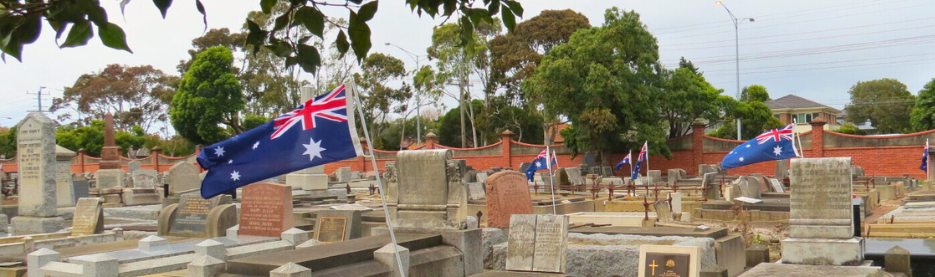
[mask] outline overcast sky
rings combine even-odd
[[[739,25],[741,85],[765,85],[773,98],[794,94],[840,109],[849,102],[848,89],[858,82],[882,78],[894,78],[906,84],[914,95],[935,75],[935,0],[858,0],[808,1],[724,0],[736,17],[756,19]],[[79,75],[100,70],[109,64],[151,65],[168,73],[177,74],[175,67],[181,59],[187,59],[191,40],[201,35],[204,27],[192,1],[175,1],[164,21],[151,1],[134,0],[127,6],[124,19],[120,14],[117,0],[102,0],[111,20],[124,28],[133,54],[104,47],[95,36],[86,47],[59,49],[54,42],[54,32],[45,24],[40,40],[25,47],[22,64],[8,56],[6,64],[0,63],[0,127],[13,125],[38,104],[34,93],[44,86],[43,106],[48,107],[52,97],[61,97],[63,87],[72,85]],[[573,9],[587,16],[593,25],[602,25],[604,11],[613,6],[636,11],[658,40],[662,63],[675,68],[679,57],[684,56],[700,67],[708,81],[728,95],[735,96],[734,31],[729,14],[712,0],[618,1],[580,1],[536,0],[522,2],[527,19],[547,9]],[[389,42],[422,56],[430,43],[432,28],[442,21],[413,15],[402,0],[382,0],[376,17],[371,22],[373,47],[371,51],[393,55],[407,62],[407,68],[415,68],[413,60],[400,50],[383,44]],[[208,28],[240,29],[248,12],[259,9],[259,0],[204,0],[208,16]],[[332,16],[346,16],[346,11],[336,8],[325,12]]]

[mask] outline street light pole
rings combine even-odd
[[[420,110],[421,106],[420,91],[416,90],[416,99],[417,105],[416,103],[417,121],[417,145],[421,145],[421,114]],[[406,50],[401,47],[388,42],[384,45],[396,47],[401,50],[411,57],[415,62],[416,66],[413,72],[416,75],[420,69],[420,60],[419,56],[412,53]],[[403,123],[403,128],[405,128],[405,119]]]
[[[739,102],[741,98],[740,78],[739,67],[739,24],[745,21],[755,22],[753,18],[743,18],[737,19],[732,13],[721,1],[716,1],[716,5],[724,7],[728,13],[731,18],[735,28],[735,63],[736,85],[736,96]],[[738,117],[736,121],[737,131],[737,140],[742,140],[741,133],[741,121]]]

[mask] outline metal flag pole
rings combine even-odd
[[[557,215],[557,205],[555,197],[554,184],[555,180],[554,180],[552,167],[551,163],[550,148],[550,144],[547,137],[546,140],[546,162],[547,168],[549,172],[549,177],[551,181],[550,184],[550,192],[553,203],[552,202],[553,210],[553,215]]]
[[[644,145],[648,146],[646,148],[645,156],[646,154],[646,167],[647,177],[648,175],[648,171],[650,170],[649,159],[650,154],[649,152],[648,143],[646,142],[644,142]],[[654,181],[655,183],[655,180]]]
[[[375,160],[372,144],[367,147],[369,151],[369,155],[376,177],[377,175],[376,182],[378,187],[383,209],[385,214],[387,227],[390,235],[394,253],[399,269],[400,276],[407,276],[402,263],[394,230],[393,229],[391,217],[386,203],[387,201],[384,188],[377,167],[376,158]],[[357,105],[357,110],[360,117],[362,119],[361,124],[363,128],[365,136],[368,142],[372,142],[366,122],[363,121],[364,116],[362,108],[359,105],[360,101],[358,96],[356,83],[352,82],[348,90],[354,97],[354,104]]]
[[[928,160],[932,160],[928,157],[929,153],[929,149],[930,145],[929,143],[929,139],[927,137],[926,142],[926,148],[924,154],[925,158],[926,156],[926,162],[925,160],[926,166],[926,180],[928,180],[931,166],[928,162]]]
[[[794,117],[793,120],[793,130],[794,138],[795,138],[799,145],[798,149],[798,153],[801,158],[805,158],[804,153],[802,149],[803,146],[801,141],[800,136],[796,135],[797,133],[796,131],[797,121]],[[795,140],[792,145],[795,146]],[[796,150],[796,147],[794,147],[794,150]]]
[[[630,161],[628,161],[628,164],[630,168],[630,173],[632,177],[633,169],[632,152],[632,150],[629,150],[628,155],[629,158],[630,156]],[[633,182],[633,180],[629,181],[632,182]],[[635,192],[634,193],[635,195]]]

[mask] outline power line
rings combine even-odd
[[[930,28],[935,27],[935,25],[928,25],[924,26],[901,28],[887,30],[867,32],[829,36],[821,37],[796,39],[779,41],[766,42],[742,44],[742,46],[768,45],[772,44],[818,40],[866,35],[877,34],[901,31]],[[666,50],[673,51],[693,50],[706,49],[712,49],[732,47],[735,46],[732,44],[730,45],[722,45],[702,47],[679,48],[671,49]]]
[[[921,54],[914,54],[894,56],[886,57],[870,58],[859,60],[834,61],[826,62],[813,63],[797,64],[786,65],[772,66],[760,67],[744,68],[744,70],[756,70],[760,69],[781,68],[791,67],[806,66],[829,64],[853,63],[865,61],[878,60],[885,60],[892,59],[909,57],[928,56],[935,54],[935,53],[925,53]],[[704,73],[720,72],[724,72],[733,71],[733,69],[723,69],[717,70],[705,70]],[[720,75],[716,73],[712,75]]]

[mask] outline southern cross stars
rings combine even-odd
[[[259,141],[255,142],[255,143],[252,148],[252,149],[256,150],[259,145]]]
[[[234,181],[238,181],[240,179],[240,175],[238,171],[233,171],[231,174],[231,179]]]
[[[780,156],[782,152],[782,148],[780,146],[776,146],[773,150],[773,152],[776,156]]]
[[[225,150],[220,146],[215,149],[215,153],[217,156],[218,157],[222,157],[224,154]]]
[[[310,138],[310,144],[303,144],[303,145],[306,149],[306,151],[302,154],[305,155],[309,155],[309,158],[311,162],[315,157],[322,158],[321,152],[327,149],[321,147],[321,141],[317,142]]]

